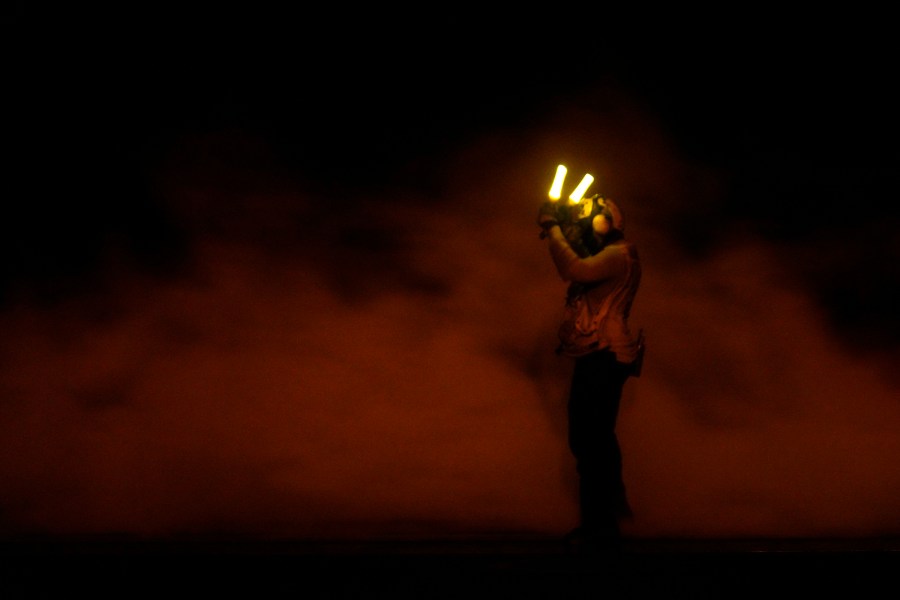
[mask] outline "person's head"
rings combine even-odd
[[[596,254],[607,245],[624,238],[624,222],[622,214],[617,205],[610,200],[602,198],[599,194],[591,198],[588,214],[578,220],[581,227],[581,242],[587,250],[590,255]]]
[[[605,239],[624,237],[624,220],[621,212],[618,206],[611,200],[596,195],[592,198],[593,206],[591,213],[591,224],[594,234]]]

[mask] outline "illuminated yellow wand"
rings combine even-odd
[[[587,190],[594,181],[594,177],[590,174],[585,174],[580,182],[568,197],[568,204],[562,205],[558,202],[562,196],[562,191],[568,169],[560,163],[557,168],[548,196],[550,205],[549,210],[556,218],[560,225],[569,225],[580,217],[584,215],[586,204],[581,204]],[[546,231],[541,233],[541,238],[546,237]]]

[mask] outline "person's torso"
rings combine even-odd
[[[615,353],[619,362],[630,363],[637,357],[637,337],[629,329],[628,319],[641,279],[641,266],[635,245],[622,240],[605,250],[615,252],[613,259],[623,261],[622,267],[617,276],[590,283],[572,284],[564,321],[558,331],[561,343],[560,351],[564,354],[576,356],[607,348]]]

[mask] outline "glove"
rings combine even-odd
[[[537,223],[545,232],[554,225],[559,224],[560,221],[558,207],[556,203],[548,200],[542,204],[538,212]]]

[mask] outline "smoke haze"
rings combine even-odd
[[[631,321],[646,332],[649,348],[643,375],[627,383],[619,426],[627,484],[636,519],[625,530],[633,536],[771,536],[879,535],[900,533],[899,407],[896,389],[873,360],[848,348],[829,326],[826,311],[797,279],[781,246],[733,223],[715,234],[728,241],[699,256],[681,243],[671,225],[714,204],[724,185],[718,172],[681,157],[657,122],[624,95],[603,88],[560,103],[526,128],[486,130],[427,168],[429,186],[394,184],[363,195],[325,196],[284,174],[266,140],[245,131],[184,135],[155,178],[171,217],[188,242],[183,265],[165,276],[147,275],[108,251],[93,285],[51,303],[32,302],[24,292],[3,311],[0,528],[7,534],[122,533],[153,536],[218,534],[287,537],[451,536],[519,532],[561,534],[576,523],[574,466],[565,443],[565,396],[570,364],[552,353],[565,290],[538,238],[533,216],[559,162],[577,174],[591,170],[606,196],[618,199],[625,211],[628,235],[640,248],[645,275]]]
[[[548,41],[546,15],[507,15],[499,22],[453,10],[425,28],[381,27],[391,14],[291,14],[281,30],[252,10],[228,23],[187,10],[141,37],[126,25],[102,35],[87,26],[54,29],[48,21],[21,19],[2,43],[11,64],[8,127],[10,199],[0,242],[0,536],[112,534],[158,537],[350,538],[562,534],[577,524],[575,465],[566,445],[565,401],[571,363],[553,354],[565,293],[534,220],[558,164],[597,177],[593,190],[618,201],[645,273],[632,313],[632,328],[643,328],[649,345],[642,375],[626,384],[618,429],[633,520],[624,531],[634,537],[900,536],[900,440],[897,206],[896,93],[890,77],[893,33],[853,46],[803,37],[811,27],[779,20],[784,48],[770,30],[748,26],[752,39],[738,37],[721,21],[708,40],[666,23],[667,37],[646,28],[616,38],[610,14],[583,16],[603,24],[598,37]],[[853,29],[843,12],[840,31]]]

